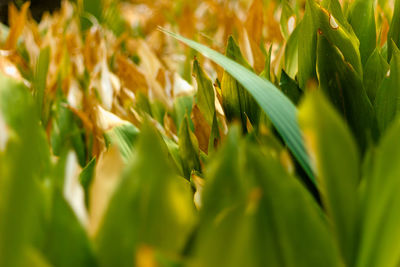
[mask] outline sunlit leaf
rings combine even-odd
[[[360,244],[356,266],[360,267],[377,266],[388,267],[397,265],[400,258],[400,247],[396,240],[400,237],[400,220],[399,213],[393,211],[393,207],[400,205],[400,199],[397,189],[400,185],[400,169],[398,164],[392,164],[400,158],[398,137],[400,133],[400,124],[397,119],[383,137],[377,150],[375,156],[375,163],[371,168],[371,172],[366,174],[366,185],[361,213]]]
[[[360,42],[360,54],[363,65],[365,64],[370,56],[376,48],[376,29],[374,9],[374,0],[358,0],[353,2],[351,8],[349,16],[349,22],[351,25]]]
[[[344,259],[348,265],[352,264],[355,258],[355,252],[357,241],[356,230],[358,202],[357,193],[360,174],[360,160],[357,146],[347,126],[329,103],[321,94],[314,94],[308,96],[301,106],[299,113],[299,121],[304,132],[308,150],[316,165],[316,176],[321,194],[322,200],[332,221],[332,226]],[[335,165],[332,164],[332,159],[335,159]],[[336,142],[330,142],[333,138]],[[346,153],[342,153],[345,149]]]
[[[215,111],[215,104],[213,84],[212,83],[200,66],[198,61],[196,59],[193,64],[193,74],[196,79],[198,91],[197,94],[197,104],[199,108],[209,125],[210,125],[211,127]]]
[[[283,138],[309,176],[313,178],[312,170],[310,166],[308,157],[305,151],[300,131],[296,120],[296,115],[297,111],[294,105],[274,86],[269,82],[259,77],[244,67],[216,52],[198,43],[172,33],[165,31],[166,33],[200,51],[205,55],[216,61],[229,72],[232,76],[236,78],[239,83],[243,85],[254,98],[267,115],[268,115]]]
[[[112,199],[96,239],[97,255],[100,266],[133,266],[143,246],[175,254],[181,251],[192,228],[195,217],[191,191],[189,183],[182,178],[175,175],[167,159],[167,151],[156,131],[146,126],[142,130],[136,154],[132,159],[130,167],[126,171],[121,182]]]

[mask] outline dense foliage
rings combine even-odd
[[[304,266],[395,267],[400,265],[400,123],[397,114],[400,109],[400,0],[296,0],[202,0],[139,0],[135,1],[82,0],[63,2],[60,10],[43,16],[39,23],[33,20],[27,3],[9,7],[9,26],[0,25],[0,266],[66,266]]]

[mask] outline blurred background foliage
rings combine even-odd
[[[1,2],[0,49],[0,266],[307,266],[400,266],[400,219],[398,215],[400,176],[400,124],[397,117],[400,77],[400,1],[347,0],[299,1],[281,0],[139,0],[135,1],[78,0],[74,1],[27,1]]]

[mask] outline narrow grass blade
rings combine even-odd
[[[305,149],[302,136],[297,121],[297,110],[294,104],[279,90],[270,82],[258,76],[249,70],[219,53],[207,47],[196,42],[161,28],[160,30],[170,36],[182,42],[216,62],[238,81],[256,100],[265,113],[266,113],[292,152],[311,179],[314,181],[314,176],[310,164],[308,156]]]

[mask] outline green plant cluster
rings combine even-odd
[[[365,267],[395,267],[400,265],[400,123],[397,114],[400,108],[400,0],[396,0],[386,42],[380,46],[375,19],[375,0],[355,0],[342,7],[338,0],[307,0],[303,19],[288,37],[282,69],[278,82],[273,83],[268,61],[265,71],[258,76],[248,64],[233,38],[229,39],[225,56],[196,42],[162,29],[164,33],[184,43],[224,68],[223,78],[214,86],[221,91],[223,109],[228,122],[228,134],[221,140],[221,122],[217,117],[213,84],[196,59],[193,64],[193,71],[198,87],[197,95],[176,98],[171,114],[178,127],[177,141],[159,130],[166,107],[137,94],[137,111],[145,115],[140,130],[130,123],[108,130],[103,136],[109,150],[117,147],[124,163],[120,181],[112,195],[97,232],[94,236],[90,235],[64,197],[69,151],[74,150],[83,169],[79,176],[88,208],[97,158],[88,156],[88,150],[83,143],[85,129],[73,113],[65,107],[65,99],[61,91],[55,103],[43,103],[50,49],[43,49],[37,61],[37,68],[30,78],[34,91],[0,72],[0,126],[7,130],[7,144],[0,148],[0,267],[26,266],[265,266],[326,267],[332,266]],[[204,123],[211,128],[207,153],[200,150],[190,113],[195,103],[204,117]],[[82,21],[91,15],[99,18],[101,10],[92,10],[88,7]],[[54,120],[51,137],[46,136],[45,121]],[[108,25],[111,18],[98,19]]]

